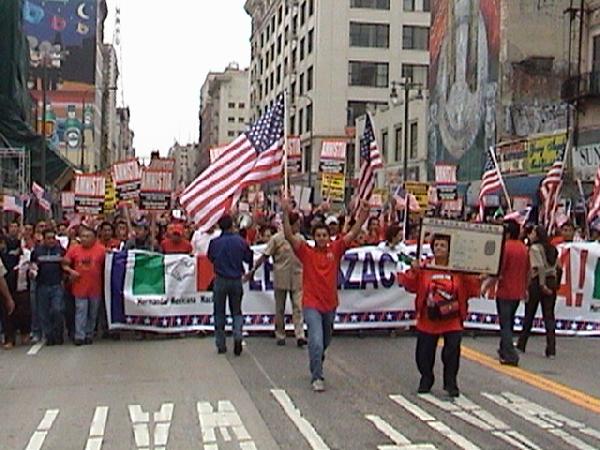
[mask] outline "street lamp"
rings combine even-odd
[[[391,84],[390,99],[393,105],[396,106],[400,104],[399,90],[404,91],[404,144],[403,167],[403,180],[406,184],[408,177],[408,147],[409,143],[408,140],[409,104],[411,100],[419,100],[423,99],[422,88],[423,90],[422,83],[418,83],[412,82],[411,78],[405,78],[401,81],[392,81]],[[411,91],[417,91],[417,95],[411,99],[409,95]]]

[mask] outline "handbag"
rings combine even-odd
[[[441,321],[459,317],[460,313],[460,305],[455,292],[453,279],[451,275],[445,275],[441,277],[433,277],[428,291],[426,303],[428,318],[433,321]]]

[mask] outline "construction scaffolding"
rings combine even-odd
[[[24,148],[12,148],[0,147],[0,193],[12,195],[21,195],[28,192],[30,184],[30,152]]]

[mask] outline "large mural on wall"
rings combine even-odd
[[[495,144],[495,117],[499,67],[500,31],[500,0],[433,0],[432,5],[432,23],[430,37],[430,67],[429,80],[430,100],[428,128],[429,157],[432,163],[441,161],[458,165],[458,180],[471,180],[480,178],[485,156],[485,148]]]

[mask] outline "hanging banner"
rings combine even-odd
[[[557,154],[565,148],[567,140],[566,133],[562,132],[557,134],[547,135],[536,137],[536,136],[528,138],[528,174],[537,174],[546,173],[553,164],[556,159]]]
[[[324,199],[328,199],[334,201],[344,201],[345,197],[345,175],[342,173],[331,173],[323,172],[321,180],[321,197]]]
[[[105,199],[105,176],[96,174],[78,174],[75,178],[75,187],[74,191],[75,199],[75,211],[80,214],[85,215],[98,215],[103,212]]]
[[[75,212],[75,193],[72,191],[61,192],[61,206],[63,213],[70,214]]]
[[[212,266],[205,256],[165,255],[140,251],[107,253],[105,268],[105,298],[108,324],[111,330],[135,330],[168,333],[214,329],[212,318],[213,307],[212,293],[208,289],[214,277]],[[401,246],[394,252],[370,246],[349,250],[342,260],[338,287],[340,299],[334,322],[335,329],[383,329],[415,325],[414,296],[397,283],[397,273],[406,270],[416,255],[416,246]],[[563,283],[556,302],[556,328],[559,335],[600,336],[600,243],[573,243],[561,249],[561,260],[564,266]],[[272,263],[267,259],[244,287],[244,328],[249,331],[272,331],[274,326],[273,279]],[[499,330],[499,320],[494,299],[476,298],[470,300],[465,327],[473,329]],[[541,310],[535,318],[533,331],[539,332],[544,330]],[[517,311],[516,329],[520,329],[524,315],[524,302]],[[261,256],[265,246],[253,247],[255,260]],[[287,305],[288,325],[291,330],[291,307]]]
[[[422,210],[427,210],[429,202],[429,198],[428,194],[429,190],[429,185],[424,182],[408,181],[404,183],[405,191],[413,195],[416,199],[419,205]]]
[[[288,174],[292,176],[302,173],[302,152],[300,138],[299,136],[289,136],[287,141],[288,145],[287,154],[287,162]]]
[[[515,141],[501,143],[497,145],[495,150],[498,166],[502,174],[507,176],[518,175],[526,175],[528,171],[528,143],[527,138]]]
[[[139,197],[142,170],[137,160],[135,159],[116,163],[112,167],[112,177],[115,184],[116,185],[117,197],[119,204],[126,203],[136,202]]]
[[[144,169],[142,173],[140,192],[140,209],[147,211],[166,211],[171,209],[171,201],[173,189],[173,171],[161,170]]]

